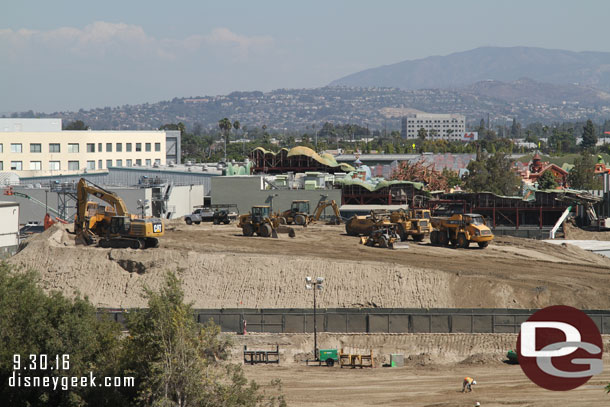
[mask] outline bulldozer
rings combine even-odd
[[[123,200],[116,194],[81,178],[77,186],[77,212],[74,225],[77,243],[92,245],[96,244],[103,247],[142,249],[147,248],[156,248],[159,244],[158,238],[164,235],[164,228],[162,220],[157,218],[151,218],[143,219],[129,213]],[[89,200],[91,195],[109,204],[108,207]]]
[[[468,248],[471,242],[476,242],[480,248],[485,248],[494,237],[490,228],[486,226],[485,221],[481,214],[455,214],[450,217],[438,217],[432,218],[432,226],[436,229],[430,233],[430,240],[432,245],[446,246],[450,244],[455,247],[460,248]]]
[[[430,210],[426,209],[412,209],[408,210],[403,210],[395,211],[390,214],[390,221],[397,224],[398,233],[402,241],[406,241],[410,235],[414,241],[421,242],[427,234],[429,234],[431,230],[430,217],[431,219]]]
[[[291,238],[296,236],[294,229],[280,224],[280,217],[276,214],[272,213],[270,206],[262,206],[253,206],[249,214],[240,215],[237,227],[241,228],[244,236],[252,236],[255,234],[262,237],[267,237],[278,238],[278,233],[287,233]]]
[[[397,232],[398,228],[398,224],[382,224],[374,227],[369,236],[362,236],[360,239],[360,243],[369,246],[374,247],[387,248],[394,249],[394,245],[400,238]]]
[[[330,206],[334,212],[334,217],[330,223],[331,224],[340,224],[342,220],[338,206],[334,200],[328,201],[324,200],[320,201],[314,210],[314,214],[309,216],[310,200],[294,200],[291,205],[291,208],[281,213],[280,222],[283,224],[290,224],[294,223],[298,225],[306,226],[309,224],[319,221],[324,209]]]

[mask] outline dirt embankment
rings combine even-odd
[[[215,226],[207,224],[189,226],[172,221],[158,249],[136,250],[75,246],[73,236],[58,224],[44,233],[31,238],[26,248],[9,260],[13,264],[40,271],[42,285],[48,290],[59,290],[69,295],[79,292],[99,307],[138,307],[147,304],[142,296],[145,285],[155,290],[162,284],[165,271],[175,271],[183,282],[186,298],[198,308],[258,308],[311,307],[311,293],[304,289],[304,276],[322,276],[326,278],[325,290],[319,296],[319,307],[412,307],[427,308],[450,307],[490,307],[533,308],[556,304],[564,304],[586,309],[610,309],[610,259],[570,246],[556,246],[537,241],[512,238],[499,238],[486,249],[471,248],[464,250],[433,247],[425,242],[421,244],[410,242],[408,249],[392,250],[366,247],[358,244],[358,239],[344,235],[343,227],[314,225],[304,229],[298,228],[295,239],[280,234],[280,239],[244,238],[235,225]]]

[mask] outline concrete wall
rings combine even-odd
[[[189,185],[187,186],[178,186],[172,187],[170,197],[167,203],[168,212],[170,212],[171,219],[173,219],[190,214],[194,211],[195,206],[199,206],[203,205],[204,197],[204,185]]]
[[[16,202],[6,202],[4,203],[0,203],[0,258],[9,256],[15,253],[17,250],[19,242],[19,204]]]
[[[253,205],[272,205],[274,211],[289,209],[293,200],[310,200],[310,211],[313,211],[319,201],[323,198],[322,195],[328,195],[326,200],[335,200],[339,205],[341,201],[341,189],[317,190],[286,190],[282,189],[268,190],[262,189],[262,183],[261,176],[220,176],[211,178],[211,204],[237,204],[240,214],[248,213]],[[332,210],[327,207],[327,215],[331,215]],[[274,197],[275,193],[278,197]]]

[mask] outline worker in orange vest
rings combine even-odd
[[[464,377],[462,392],[466,392],[466,388],[470,393],[472,390],[472,385],[476,385],[478,383],[471,377],[466,377],[465,379]]]

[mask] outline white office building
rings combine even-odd
[[[159,167],[172,162],[179,163],[180,151],[180,131],[97,131],[93,130],[77,131],[61,131],[61,119],[0,119],[0,171],[12,172],[21,177],[30,177],[50,175],[63,175],[105,170],[111,167]]]
[[[427,133],[427,140],[468,141],[468,137],[464,140],[465,128],[465,116],[458,114],[439,114],[417,113],[408,115],[402,118],[402,122],[401,137],[408,139],[417,139],[419,130],[423,127]]]

